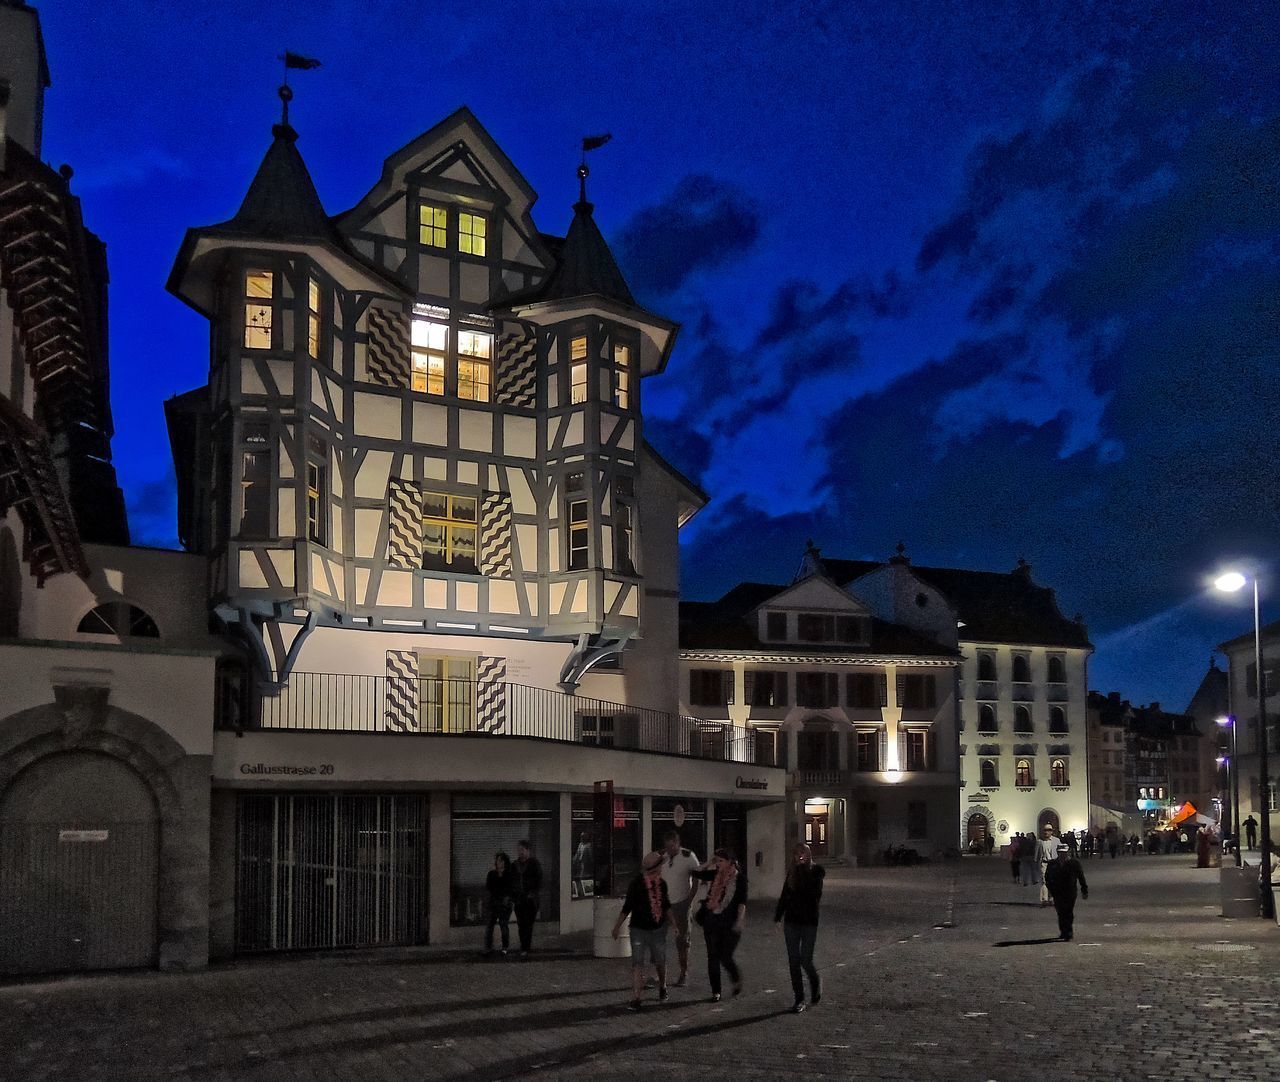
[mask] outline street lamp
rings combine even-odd
[[[1229,727],[1231,740],[1229,756],[1217,758],[1218,763],[1227,763],[1230,788],[1228,794],[1228,801],[1231,812],[1232,833],[1235,839],[1235,854],[1236,866],[1240,868],[1242,859],[1241,854],[1238,753],[1237,744],[1237,732],[1234,715],[1230,715],[1216,719],[1216,724],[1222,727]]]
[[[1260,856],[1261,864],[1260,892],[1262,916],[1268,919],[1274,918],[1275,912],[1271,876],[1271,853],[1268,758],[1268,734],[1266,718],[1266,680],[1263,665],[1258,578],[1256,572],[1248,577],[1237,571],[1229,571],[1218,576],[1213,583],[1222,592],[1237,592],[1252,580],[1255,647],[1256,692],[1258,705],[1258,724],[1259,792],[1262,808]]]

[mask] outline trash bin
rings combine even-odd
[[[1259,915],[1260,907],[1260,897],[1257,866],[1244,865],[1238,868],[1231,863],[1220,867],[1220,894],[1223,917],[1255,917]]]
[[[612,938],[612,928],[622,904],[622,898],[595,897],[593,901],[593,919],[594,935],[593,952],[595,957],[604,958],[631,958],[631,945],[626,921],[617,940]]]

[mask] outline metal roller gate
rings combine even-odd
[[[426,941],[427,801],[418,795],[328,793],[324,794],[240,794],[237,809],[236,945],[241,952],[386,945],[410,945]]]

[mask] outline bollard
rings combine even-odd
[[[631,946],[629,936],[629,922],[625,922],[617,940],[612,938],[612,928],[622,904],[622,898],[593,898],[593,924],[594,930],[593,953],[596,958],[631,958]]]

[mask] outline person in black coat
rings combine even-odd
[[[489,871],[486,880],[486,890],[488,897],[488,911],[489,917],[484,939],[484,953],[489,956],[493,950],[494,927],[499,925],[501,934],[501,954],[506,956],[509,945],[509,921],[513,906],[514,880],[508,856],[505,852],[500,851],[495,854],[493,869]]]
[[[513,897],[522,957],[527,958],[531,949],[534,922],[540,907],[540,893],[542,885],[542,870],[539,862],[532,854],[532,847],[530,841],[522,840],[517,845],[517,860],[512,869],[515,882]]]
[[[793,849],[793,864],[787,875],[775,912],[775,924],[781,923],[786,943],[794,999],[793,1012],[799,1013],[805,1010],[804,990],[802,973],[808,975],[812,1002],[815,1006],[821,999],[821,983],[819,974],[813,963],[825,869],[812,863],[812,851],[808,845],[799,842]]]
[[[692,874],[694,878],[710,883],[710,887],[696,918],[703,929],[707,951],[708,971],[712,1003],[721,1000],[721,967],[728,972],[735,996],[742,992],[742,975],[733,957],[745,924],[747,893],[746,876],[728,849],[716,849],[712,859]]]
[[[1062,847],[1054,861],[1046,869],[1045,882],[1057,912],[1061,940],[1069,941],[1073,938],[1073,920],[1078,882],[1082,899],[1088,899],[1088,888],[1080,863],[1071,857],[1066,849]]]

